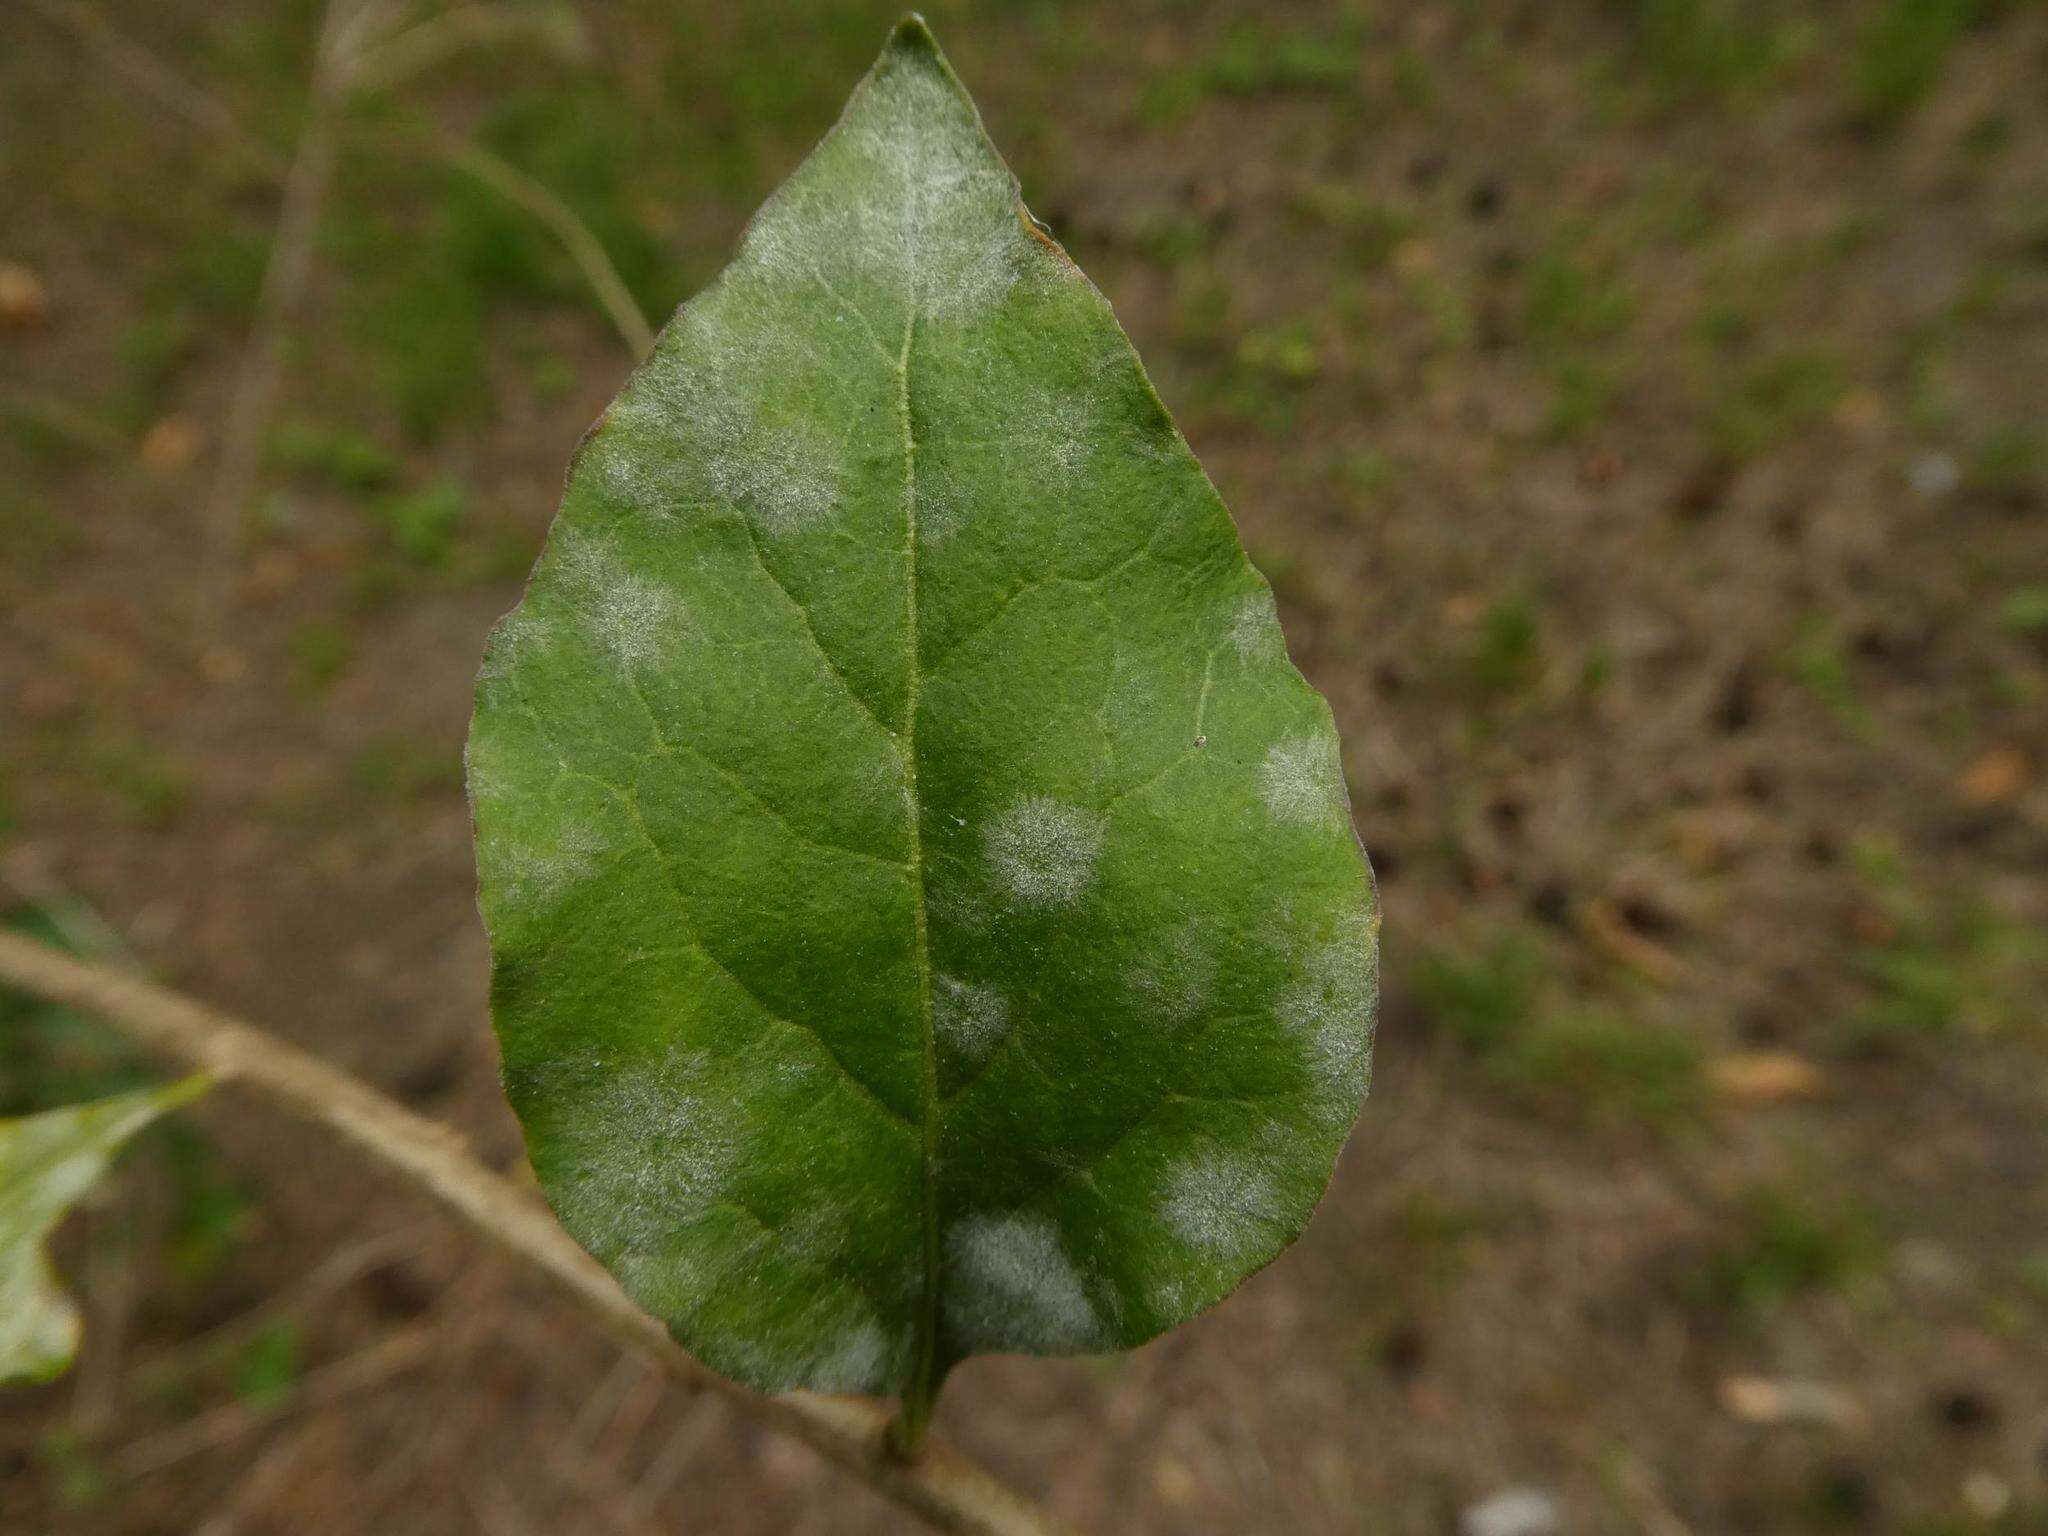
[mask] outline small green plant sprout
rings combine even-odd
[[[831,133],[757,214],[733,263],[682,311],[584,443],[528,594],[491,637],[467,757],[505,1083],[541,1184],[561,1221],[697,1359],[746,1384],[899,1397],[893,1446],[914,1453],[950,1368],[979,1352],[1069,1355],[1136,1346],[1220,1300],[1304,1230],[1369,1083],[1379,911],[1353,827],[1330,709],[1289,663],[1271,593],[1101,295],[1028,212],[956,77],[917,18],[902,22]]]
[[[65,1370],[76,1353],[80,1331],[78,1311],[59,1286],[44,1252],[44,1243],[65,1213],[92,1189],[124,1144],[162,1113],[195,1097],[208,1086],[205,1078],[193,1077],[165,1086],[0,1121],[0,1383],[47,1380]]]

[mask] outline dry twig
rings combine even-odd
[[[536,10],[488,1],[445,10],[367,47],[356,74],[365,88],[389,90],[468,48],[524,37],[535,37],[571,58],[580,58],[585,51],[573,13]]]
[[[113,26],[94,10],[70,0],[23,0],[29,10],[72,33],[157,104],[217,138],[237,147],[273,180],[284,180],[290,165],[276,150],[245,130],[221,101],[196,87]]]
[[[12,390],[0,391],[0,417],[11,416],[31,423],[84,449],[95,451],[118,451],[128,446],[121,434],[96,417],[58,399]]]
[[[265,1404],[230,1402],[153,1436],[132,1442],[119,1453],[115,1463],[122,1473],[135,1478],[231,1442],[287,1414],[371,1388],[424,1363],[433,1354],[434,1342],[428,1330],[422,1327],[389,1336],[373,1346],[328,1364],[305,1377],[293,1390]]]
[[[283,200],[259,292],[257,309],[231,395],[209,509],[208,528],[214,566],[225,582],[238,557],[248,511],[258,482],[264,445],[282,375],[290,324],[299,307],[309,277],[319,220],[338,154],[340,118],[350,86],[351,34],[378,0],[328,0],[317,42],[306,121],[283,185]]]
[[[898,1462],[884,1450],[883,1431],[890,1412],[877,1402],[799,1392],[770,1398],[710,1373],[676,1345],[659,1321],[638,1307],[529,1194],[476,1159],[451,1130],[417,1115],[335,1068],[235,1019],[168,990],[85,963],[43,943],[0,931],[0,981],[55,1003],[101,1016],[156,1053],[257,1093],[277,1107],[329,1128],[370,1160],[431,1198],[497,1247],[548,1277],[586,1316],[685,1383],[717,1393],[744,1411],[803,1442],[937,1529],[958,1536],[1056,1536],[1063,1529],[1051,1516],[954,1451],[931,1443],[915,1463]]]
[[[480,146],[443,135],[436,138],[436,147],[444,159],[529,213],[552,232],[576,264],[603,309],[638,361],[653,349],[655,337],[633,297],[590,228],[544,184]]]
[[[296,152],[289,162],[243,128],[226,106],[74,0],[27,0],[37,13],[72,32],[156,101],[189,123],[241,150],[282,188],[283,198],[251,325],[231,395],[206,518],[212,558],[225,597],[260,477],[263,453],[281,383],[290,327],[308,285],[319,221],[339,154],[341,121],[349,96],[359,85],[391,85],[457,49],[532,27],[532,19],[488,3],[453,10],[379,41],[367,40],[392,10],[394,0],[331,0],[322,21],[312,72],[309,108]],[[480,146],[436,133],[433,146],[444,160],[529,213],[559,240],[637,361],[652,351],[654,333],[595,235],[567,204],[537,180]],[[15,402],[82,440],[99,445],[100,432],[44,403]]]
[[[71,31],[161,104],[203,131],[242,150],[283,189],[284,199],[259,296],[257,314],[236,380],[212,497],[211,529],[224,570],[233,555],[260,473],[262,450],[278,388],[289,322],[307,285],[319,213],[337,159],[340,115],[350,93],[360,88],[388,88],[455,50],[535,28],[535,18],[491,3],[451,10],[382,40],[367,38],[390,7],[388,0],[334,0],[323,22],[313,72],[311,102],[297,154],[289,161],[244,129],[227,106],[73,0],[28,0],[39,14]],[[541,223],[560,242],[637,361],[651,351],[655,335],[601,243],[585,222],[547,186],[479,145],[436,132],[432,147],[445,161],[504,197]],[[111,434],[71,415],[54,424],[94,446],[119,446]],[[48,420],[54,407],[39,405],[36,413]]]
[[[296,1433],[279,1439],[258,1454],[236,1482],[194,1530],[192,1536],[236,1536],[246,1520],[261,1513],[266,1505],[289,1488],[313,1444],[313,1432],[303,1427]]]

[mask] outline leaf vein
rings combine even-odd
[[[863,859],[898,869],[906,867],[903,860],[822,838],[801,828],[783,810],[740,775],[690,741],[670,738],[663,730],[637,679],[627,674],[628,687],[645,715],[659,754],[674,757],[685,753],[704,765],[738,790],[802,844],[817,849]],[[615,788],[597,776],[585,774],[596,782]]]
[[[874,706],[853,684],[836,662],[818,634],[810,611],[788,587],[767,559],[752,519],[741,513],[738,519],[745,530],[754,560],[769,581],[796,613],[813,648],[828,672],[861,710],[892,738],[901,738],[903,731],[889,725]]]
[[[919,1123],[890,1104],[847,1065],[817,1026],[781,1012],[710,946],[696,926],[681,885],[675,874],[672,858],[648,829],[635,798],[609,785],[620,800],[661,870],[687,939],[771,1021],[810,1037],[846,1081],[890,1119],[915,1132]]]
[[[671,858],[648,828],[635,791],[629,791],[599,776],[570,766],[546,725],[519,684],[515,683],[513,699],[533,722],[556,759],[559,772],[588,781],[609,793],[620,803],[661,871],[665,888],[678,913],[685,941],[721,971],[772,1021],[810,1036],[844,1079],[893,1120],[915,1131],[919,1124],[887,1102],[851,1070],[817,1027],[781,1013],[707,944],[695,923]]]
[[[940,1101],[938,1093],[932,969],[922,849],[922,808],[919,794],[916,731],[922,684],[920,657],[922,639],[919,602],[917,449],[911,390],[911,364],[919,316],[920,274],[917,257],[923,234],[922,193],[912,185],[905,199],[906,318],[897,368],[898,399],[903,441],[903,475],[906,687],[903,741],[915,960],[921,1033],[921,1080],[920,1085],[922,1270],[913,1376],[905,1407],[917,1401],[927,1413],[943,1370],[937,1359],[941,1247],[937,1162]]]

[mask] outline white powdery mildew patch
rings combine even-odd
[[[478,712],[486,723],[468,736],[463,749],[464,778],[472,811],[490,813],[502,805],[516,815],[518,799],[545,797],[559,765],[542,728],[531,719],[515,676],[522,666],[539,659],[539,643],[546,631],[522,609],[505,619],[493,630],[478,681]]]
[[[630,452],[630,439],[636,436],[702,451],[706,436],[730,435],[746,413],[732,391],[732,377],[750,353],[769,339],[743,333],[734,325],[734,306],[716,287],[683,306],[659,346],[608,410],[598,442],[609,443],[616,433]]]
[[[596,596],[586,618],[596,638],[623,665],[632,670],[657,662],[669,653],[687,621],[683,604],[677,596],[650,579],[636,574],[621,574],[605,592]]]
[[[852,289],[894,291],[889,269],[901,255],[901,222],[874,199],[849,196],[805,169],[768,200],[750,222],[736,266],[735,279],[774,285],[823,298],[834,305],[839,318],[872,329],[873,321],[855,306]]]
[[[721,309],[700,301],[684,311],[673,357],[666,346],[611,410],[608,426],[621,430],[617,442],[609,429],[591,452],[601,454],[592,472],[608,475],[610,463],[622,464],[623,486],[643,508],[668,511],[674,494],[659,483],[637,479],[631,463],[636,436],[656,437],[704,469],[703,493],[733,505],[770,536],[785,536],[821,525],[838,511],[842,500],[841,472],[833,442],[807,424],[767,422],[757,402],[738,393],[735,380],[785,377],[815,356],[815,348],[783,326],[764,319],[737,329]]]
[[[600,1079],[580,1101],[573,1118],[575,1170],[554,1195],[564,1221],[589,1246],[631,1252],[666,1251],[671,1245],[663,1240],[723,1195],[742,1151],[725,1098],[704,1077],[705,1056],[673,1050],[657,1064],[596,1069]]]
[[[479,688],[487,688],[502,681],[509,675],[517,661],[518,632],[508,618],[500,622],[489,635],[477,676]]]
[[[592,876],[611,843],[600,829],[588,823],[554,821],[540,840],[524,840],[502,834],[478,836],[487,886],[496,886],[495,901],[514,908],[546,908],[558,902],[572,886]]]
[[[823,148],[803,164],[762,205],[748,225],[739,255],[725,279],[746,288],[758,284],[828,301],[840,317],[864,329],[877,346],[887,346],[881,333],[883,314],[861,311],[856,300],[876,300],[883,311],[898,306],[909,280],[909,230],[904,211],[906,194],[896,162],[876,147],[888,136],[873,127],[846,123],[836,130]],[[886,317],[889,329],[901,324],[900,310]]]
[[[621,503],[644,516],[665,521],[673,516],[675,495],[667,477],[650,467],[648,458],[636,444],[628,443],[611,434],[600,434],[587,448],[577,465],[577,477],[589,476],[614,503]]]
[[[633,485],[634,459],[641,453],[638,438],[675,435],[680,430],[681,402],[672,397],[681,390],[665,380],[642,375],[611,403],[598,436],[587,446],[577,467],[605,478],[617,473],[621,490]]]
[[[1219,960],[1200,923],[1191,919],[1173,930],[1134,965],[1129,982],[1168,1029],[1185,1026],[1209,1005],[1220,969]]]
[[[1285,1215],[1278,1186],[1271,1172],[1251,1156],[1212,1146],[1177,1168],[1168,1176],[1159,1212],[1171,1230],[1189,1246],[1220,1259],[1242,1262],[1273,1244]]]
[[[945,974],[934,977],[933,1006],[933,1027],[963,1059],[976,1063],[985,1060],[1010,1026],[1010,1004],[993,985],[963,981]]]
[[[729,1256],[702,1244],[684,1244],[660,1252],[624,1250],[606,1260],[622,1287],[642,1309],[663,1320],[672,1322],[690,1315],[725,1282]]]
[[[964,526],[970,511],[970,503],[953,472],[934,466],[920,466],[916,492],[916,504],[919,542],[923,548],[935,550],[946,544]]]
[[[897,1352],[879,1320],[872,1313],[857,1320],[841,1322],[831,1335],[828,1344],[808,1364],[801,1377],[811,1389],[829,1392],[870,1392],[885,1389],[893,1374],[891,1367]]]
[[[900,211],[892,254],[914,306],[924,315],[962,317],[983,312],[1016,285],[1025,270],[1027,238],[1019,224],[1013,180],[985,142],[971,112],[950,85],[932,71],[915,67],[894,70],[875,82],[841,131],[847,148],[860,157]]]
[[[1329,733],[1316,733],[1284,740],[1270,748],[1259,771],[1260,795],[1270,814],[1282,822],[1306,824],[1345,819],[1346,797],[1340,756],[1334,736]]]
[[[719,309],[700,297],[685,308],[671,324],[671,333],[610,407],[600,428],[576,462],[577,479],[589,478],[613,500],[646,517],[667,523],[704,498],[701,487],[693,491],[685,465],[697,460],[731,437],[736,407],[717,390],[714,367],[703,366],[698,359],[722,357],[736,347]]]
[[[892,1339],[872,1305],[851,1288],[821,1286],[814,1272],[780,1274],[767,1292],[755,1291],[756,1297],[778,1307],[776,1323],[743,1339],[727,1338],[720,1362],[752,1380],[830,1392],[873,1392],[887,1390],[898,1377],[898,1367],[907,1355],[908,1338]],[[761,1286],[759,1275],[749,1283]]]
[[[764,533],[782,538],[821,525],[837,512],[842,498],[839,471],[829,447],[813,433],[795,428],[741,434],[716,452],[708,465],[712,482],[719,493],[753,517]]]
[[[1168,675],[1156,665],[1149,665],[1150,657],[1126,647],[1112,636],[1112,658],[1101,718],[1119,747],[1135,738],[1140,741],[1157,735],[1162,721],[1167,717]]]
[[[520,759],[508,749],[502,730],[492,733],[473,732],[465,742],[463,754],[464,779],[472,812],[500,801],[508,795],[519,778]]]
[[[980,934],[986,932],[995,914],[980,882],[951,875],[941,869],[931,873],[927,901],[928,911],[933,921],[963,934]]]
[[[847,784],[840,793],[848,805],[868,808],[882,815],[892,815],[899,807],[907,815],[909,803],[909,789],[901,738],[886,734],[887,728],[864,716],[864,725],[874,727],[873,736],[866,745],[866,756],[847,766]]]
[[[1172,1323],[1184,1320],[1193,1314],[1195,1296],[1194,1289],[1184,1274],[1157,1276],[1146,1285],[1146,1301],[1156,1318]]]
[[[1302,1041],[1311,1070],[1336,1107],[1353,1107],[1369,1081],[1378,986],[1376,927],[1370,915],[1361,913],[1345,918],[1335,939],[1309,952],[1297,966],[1297,977],[1282,995],[1276,1009],[1277,1019]]]
[[[554,636],[554,630],[545,620],[536,616],[531,606],[522,604],[499,621],[489,635],[478,675],[479,686],[488,687],[504,682],[525,662],[543,653]]]
[[[1016,446],[1009,450],[1014,457],[1027,458],[1039,465],[1049,464],[1069,479],[1085,465],[1093,441],[1105,432],[1104,423],[1083,395],[1068,391],[1034,388],[1016,402],[1006,428]]]
[[[829,1270],[839,1265],[855,1247],[859,1231],[857,1210],[849,1204],[833,1200],[821,1184],[808,1207],[790,1217],[778,1234],[782,1249],[793,1258]]]
[[[1093,881],[1104,841],[1104,821],[1095,812],[1044,796],[1033,796],[1016,803],[985,830],[984,843],[996,885],[1021,905],[1039,907],[1068,904],[1078,899]]]
[[[660,583],[631,569],[596,535],[581,531],[566,539],[557,557],[563,590],[589,637],[630,672],[673,659],[676,648],[689,632],[690,623],[683,599]]]
[[[921,217],[917,268],[919,309],[926,315],[962,319],[984,314],[998,304],[1023,279],[1028,249],[1014,201],[1014,188],[1007,173],[995,168],[979,168],[963,173],[954,184],[953,195],[971,194],[973,201],[949,208],[944,218]],[[935,185],[920,194],[928,198],[939,190]]]
[[[1230,640],[1239,658],[1246,662],[1272,660],[1284,654],[1284,641],[1272,598],[1266,594],[1252,594],[1243,599],[1234,617],[1230,633]]]
[[[947,1231],[948,1285],[943,1305],[947,1322],[963,1344],[976,1349],[1052,1353],[1081,1351],[1102,1346],[1107,1333],[1084,1287],[1082,1276],[1064,1251],[1055,1222],[1041,1215],[968,1216]]]

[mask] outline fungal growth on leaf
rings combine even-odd
[[[492,635],[478,690],[468,767],[505,1081],[542,1186],[567,1228],[704,1363],[758,1388],[844,1390],[902,1397],[899,1443],[914,1446],[947,1370],[976,1351],[1063,1353],[1135,1346],[1218,1301],[1302,1231],[1369,1081],[1378,910],[1349,811],[1330,710],[1286,659],[1268,589],[1102,297],[1034,220],[928,31],[904,21],[828,136],[757,214],[732,265],[681,311],[582,448],[528,594]]]

